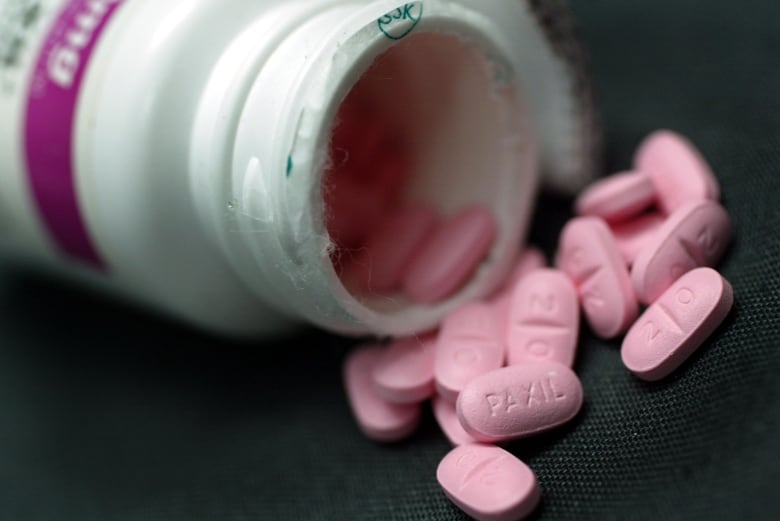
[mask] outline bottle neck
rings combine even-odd
[[[432,328],[444,313],[495,288],[510,267],[524,235],[536,189],[538,162],[532,117],[528,112],[525,85],[511,36],[493,13],[480,12],[469,2],[427,0],[408,4],[385,0],[366,4],[331,1],[287,3],[257,22],[236,39],[219,64],[202,99],[194,136],[192,162],[194,196],[203,220],[243,280],[254,290],[260,299],[287,315],[341,333],[407,334]],[[419,306],[401,297],[360,295],[343,284],[332,262],[333,242],[327,232],[323,177],[330,160],[329,145],[343,100],[358,84],[373,105],[376,117],[402,130],[406,141],[415,145],[411,177],[403,197],[433,205],[444,215],[470,204],[482,204],[493,209],[501,231],[490,255],[459,294],[439,305]]]

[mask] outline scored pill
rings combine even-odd
[[[530,468],[512,454],[498,447],[474,444],[457,447],[444,457],[437,468],[437,479],[449,499],[468,515],[479,521],[518,521],[529,515],[537,506],[541,497],[541,490],[534,474]]]
[[[718,203],[707,201],[687,203],[671,215],[636,258],[631,271],[631,279],[637,296],[642,303],[651,304],[682,275],[696,267],[713,266],[721,259],[731,241],[731,228],[728,214]]]
[[[556,265],[569,276],[576,286],[582,307],[592,329],[599,336],[606,339],[612,338],[624,332],[638,315],[638,306],[625,262],[606,223],[599,218],[585,217],[574,219],[567,224],[561,235],[561,245]]]
[[[649,135],[639,147],[634,160],[634,168],[649,175],[652,180],[658,195],[659,206],[668,215],[690,201],[715,200],[720,199],[720,187],[709,165],[692,143],[682,136],[672,131],[662,130]]]
[[[583,390],[579,379],[571,369],[558,363],[545,361],[512,366],[498,369],[472,380],[461,392],[457,402],[458,416],[464,429],[478,441],[495,443],[525,437],[549,430],[569,421],[579,412],[583,402]]]
[[[455,405],[440,396],[435,396],[432,402],[433,413],[438,424],[449,441],[455,446],[457,446],[476,442],[476,440],[464,430],[458,418]]]
[[[487,301],[492,305],[499,320],[499,327],[502,331],[506,331],[507,320],[509,320],[509,307],[512,303],[512,298],[515,288],[526,275],[535,270],[543,268],[547,265],[547,261],[544,257],[544,254],[536,247],[531,246],[523,250],[518,258],[514,268],[506,281]]]
[[[509,279],[488,299],[499,319],[501,331],[505,331],[507,322],[509,318],[509,310],[513,293],[516,286],[529,272],[546,267],[546,260],[544,255],[537,247],[528,247],[520,254],[510,275]]]
[[[497,225],[490,211],[482,206],[470,206],[440,225],[432,234],[427,242],[412,260],[403,278],[403,290],[414,301],[426,304],[436,303],[450,296],[464,285],[469,277],[489,253],[497,234]]]
[[[437,390],[441,396],[452,403],[456,401],[459,393],[470,381],[479,376],[502,366],[505,359],[505,346],[499,320],[492,306],[482,303],[471,303],[461,308],[445,318],[440,331],[435,354],[434,371]]]
[[[578,215],[600,217],[609,222],[618,222],[635,216],[652,205],[656,197],[656,192],[651,177],[643,172],[625,172],[608,177],[593,184],[584,191],[576,200],[575,209]]]
[[[612,232],[619,249],[625,260],[627,265],[632,265],[638,255],[653,238],[665,221],[664,217],[658,213],[650,213],[628,221],[616,224],[612,226]]]
[[[392,404],[384,400],[376,393],[372,376],[373,369],[381,354],[381,347],[369,347],[358,349],[349,354],[345,361],[343,371],[344,382],[349,403],[358,425],[364,434],[369,438],[376,441],[389,442],[398,441],[410,435],[418,426],[421,416],[421,407],[417,405],[406,405]]]
[[[731,285],[715,270],[705,267],[690,271],[676,282],[644,313],[627,334],[622,345],[621,355],[625,366],[641,379],[652,381],[664,378],[680,366],[715,330],[725,319],[733,304],[733,293]]]
[[[570,368],[574,363],[579,329],[579,303],[576,289],[566,275],[559,271],[550,269],[532,271],[519,283],[512,298],[507,331],[507,364],[512,365],[545,360],[555,361]]]
[[[436,335],[428,335],[420,338],[414,337],[396,340],[384,350],[374,366],[373,375],[376,392],[383,398],[392,403],[419,403],[433,396],[435,389],[433,366],[436,343]]]
[[[534,270],[546,267],[546,260],[544,255],[538,248],[531,246],[522,251],[517,260],[508,279],[504,283],[494,294],[490,300],[496,302],[502,299],[510,299],[516,285],[529,273]]]
[[[419,204],[402,207],[383,220],[371,234],[365,244],[363,252],[354,263],[352,267],[358,279],[359,287],[372,292],[385,293],[397,289],[400,285],[405,269],[417,250],[424,242],[434,228],[438,218],[436,211],[428,205]]]

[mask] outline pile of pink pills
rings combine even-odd
[[[641,380],[658,381],[676,370],[722,324],[733,304],[732,286],[711,267],[717,265],[732,239],[728,215],[719,203],[719,185],[700,153],[685,138],[666,130],[649,135],[637,152],[633,170],[601,180],[583,192],[576,202],[577,217],[564,226],[554,268],[548,268],[541,252],[531,247],[522,253],[506,285],[488,300],[470,303],[446,317],[437,332],[357,349],[345,360],[344,377],[349,402],[360,429],[372,440],[395,443],[413,433],[421,418],[423,403],[432,399],[434,416],[454,448],[441,462],[436,475],[445,495],[468,515],[484,521],[518,521],[534,511],[541,497],[541,489],[531,468],[495,444],[540,434],[566,423],[580,413],[585,390],[573,370],[582,316],[594,334],[607,340],[623,336],[621,354],[624,365]],[[404,208],[388,223],[385,237],[367,241],[379,274],[395,273],[392,283],[381,278],[383,289],[400,288],[417,301],[433,302],[456,290],[483,258],[495,237],[495,224],[486,209],[474,207],[451,219],[450,224],[431,224],[439,218],[424,208]],[[443,231],[423,233],[421,223],[442,227]]]

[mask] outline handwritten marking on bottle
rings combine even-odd
[[[378,27],[383,34],[390,39],[395,40],[401,40],[412,32],[422,18],[424,10],[423,2],[413,2],[397,8],[381,17],[377,21]]]

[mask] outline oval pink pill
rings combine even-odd
[[[612,226],[612,232],[619,249],[625,260],[627,265],[632,265],[639,253],[650,243],[665,221],[664,217],[657,213],[649,213],[625,222],[616,224]]]
[[[372,292],[385,293],[397,289],[400,285],[405,269],[416,252],[434,229],[439,216],[432,207],[421,204],[404,206],[383,220],[371,234],[365,244],[363,252],[354,263],[352,268],[359,279],[358,283],[361,288]]]
[[[355,349],[344,362],[343,375],[348,400],[355,418],[362,432],[369,438],[376,441],[389,442],[398,441],[410,435],[418,426],[421,416],[421,407],[417,405],[404,405],[392,404],[384,400],[375,392],[372,374],[375,365],[381,355],[381,348],[377,347]]]
[[[706,266],[713,266],[721,259],[731,241],[731,229],[728,213],[717,203],[709,201],[688,203],[673,213],[637,257],[631,271],[633,286],[640,301],[646,304],[652,303],[683,274],[697,267]]]
[[[532,271],[546,267],[546,259],[542,251],[535,247],[531,246],[523,250],[519,256],[510,275],[500,289],[496,291],[491,300],[495,302],[503,298],[510,299],[515,287],[526,275]]]
[[[502,366],[505,358],[505,348],[499,318],[491,306],[483,303],[472,303],[461,308],[445,318],[440,331],[435,354],[434,371],[437,390],[442,397],[453,403],[457,400],[458,393],[474,378]]]
[[[476,442],[477,441],[464,430],[458,418],[455,405],[440,396],[434,397],[432,405],[435,418],[438,424],[447,438],[454,446],[458,446]]]
[[[392,403],[419,403],[433,396],[435,389],[433,365],[436,343],[436,335],[428,335],[420,338],[413,337],[397,340],[384,349],[374,367],[373,374],[375,389],[382,398]]]
[[[566,275],[556,270],[544,269],[531,272],[518,284],[512,299],[507,330],[507,362],[511,365],[547,360],[571,367],[574,361],[579,331],[579,303],[576,289]]]
[[[600,217],[609,222],[618,222],[635,216],[652,205],[655,201],[656,195],[655,187],[650,176],[642,172],[625,172],[608,177],[593,184],[584,191],[578,198],[575,204],[575,208],[578,215]]]
[[[510,453],[498,447],[474,444],[455,447],[441,462],[437,470],[437,479],[450,500],[468,515],[479,521],[517,521],[529,515],[537,506],[541,497],[541,490],[534,474],[530,468]]]
[[[510,309],[512,295],[516,286],[529,272],[546,267],[546,260],[544,254],[537,247],[527,247],[520,255],[510,276],[504,284],[489,300],[499,318],[501,331],[505,331]]]
[[[624,365],[641,379],[652,381],[664,378],[680,366],[715,330],[727,316],[733,304],[733,293],[731,285],[719,274],[711,268],[699,268],[687,273],[669,288],[640,318],[630,330],[624,340],[621,353]]]
[[[557,264],[571,279],[577,288],[579,297],[587,319],[595,334],[603,338],[612,338],[624,332],[638,315],[638,305],[632,288],[628,270],[611,233],[604,221],[598,218],[586,217],[572,220],[567,224],[562,233],[560,250]]]
[[[583,402],[583,391],[580,381],[573,371],[567,367],[553,362],[536,362],[523,365],[510,366],[490,372],[471,381],[460,394],[457,403],[457,412],[463,428],[477,440],[485,442],[498,442],[525,437],[552,429],[569,421],[579,412]]]
[[[422,303],[435,303],[447,298],[463,286],[489,252],[496,238],[497,228],[495,220],[489,210],[481,206],[473,206],[464,210],[439,226],[418,254],[413,258],[403,279],[403,287],[406,294],[415,301]]]
[[[718,200],[720,196],[720,187],[708,164],[693,144],[682,136],[672,131],[662,130],[649,135],[638,148],[634,163],[635,169],[648,174],[652,180],[658,195],[659,206],[665,213],[670,214],[689,201]]]

